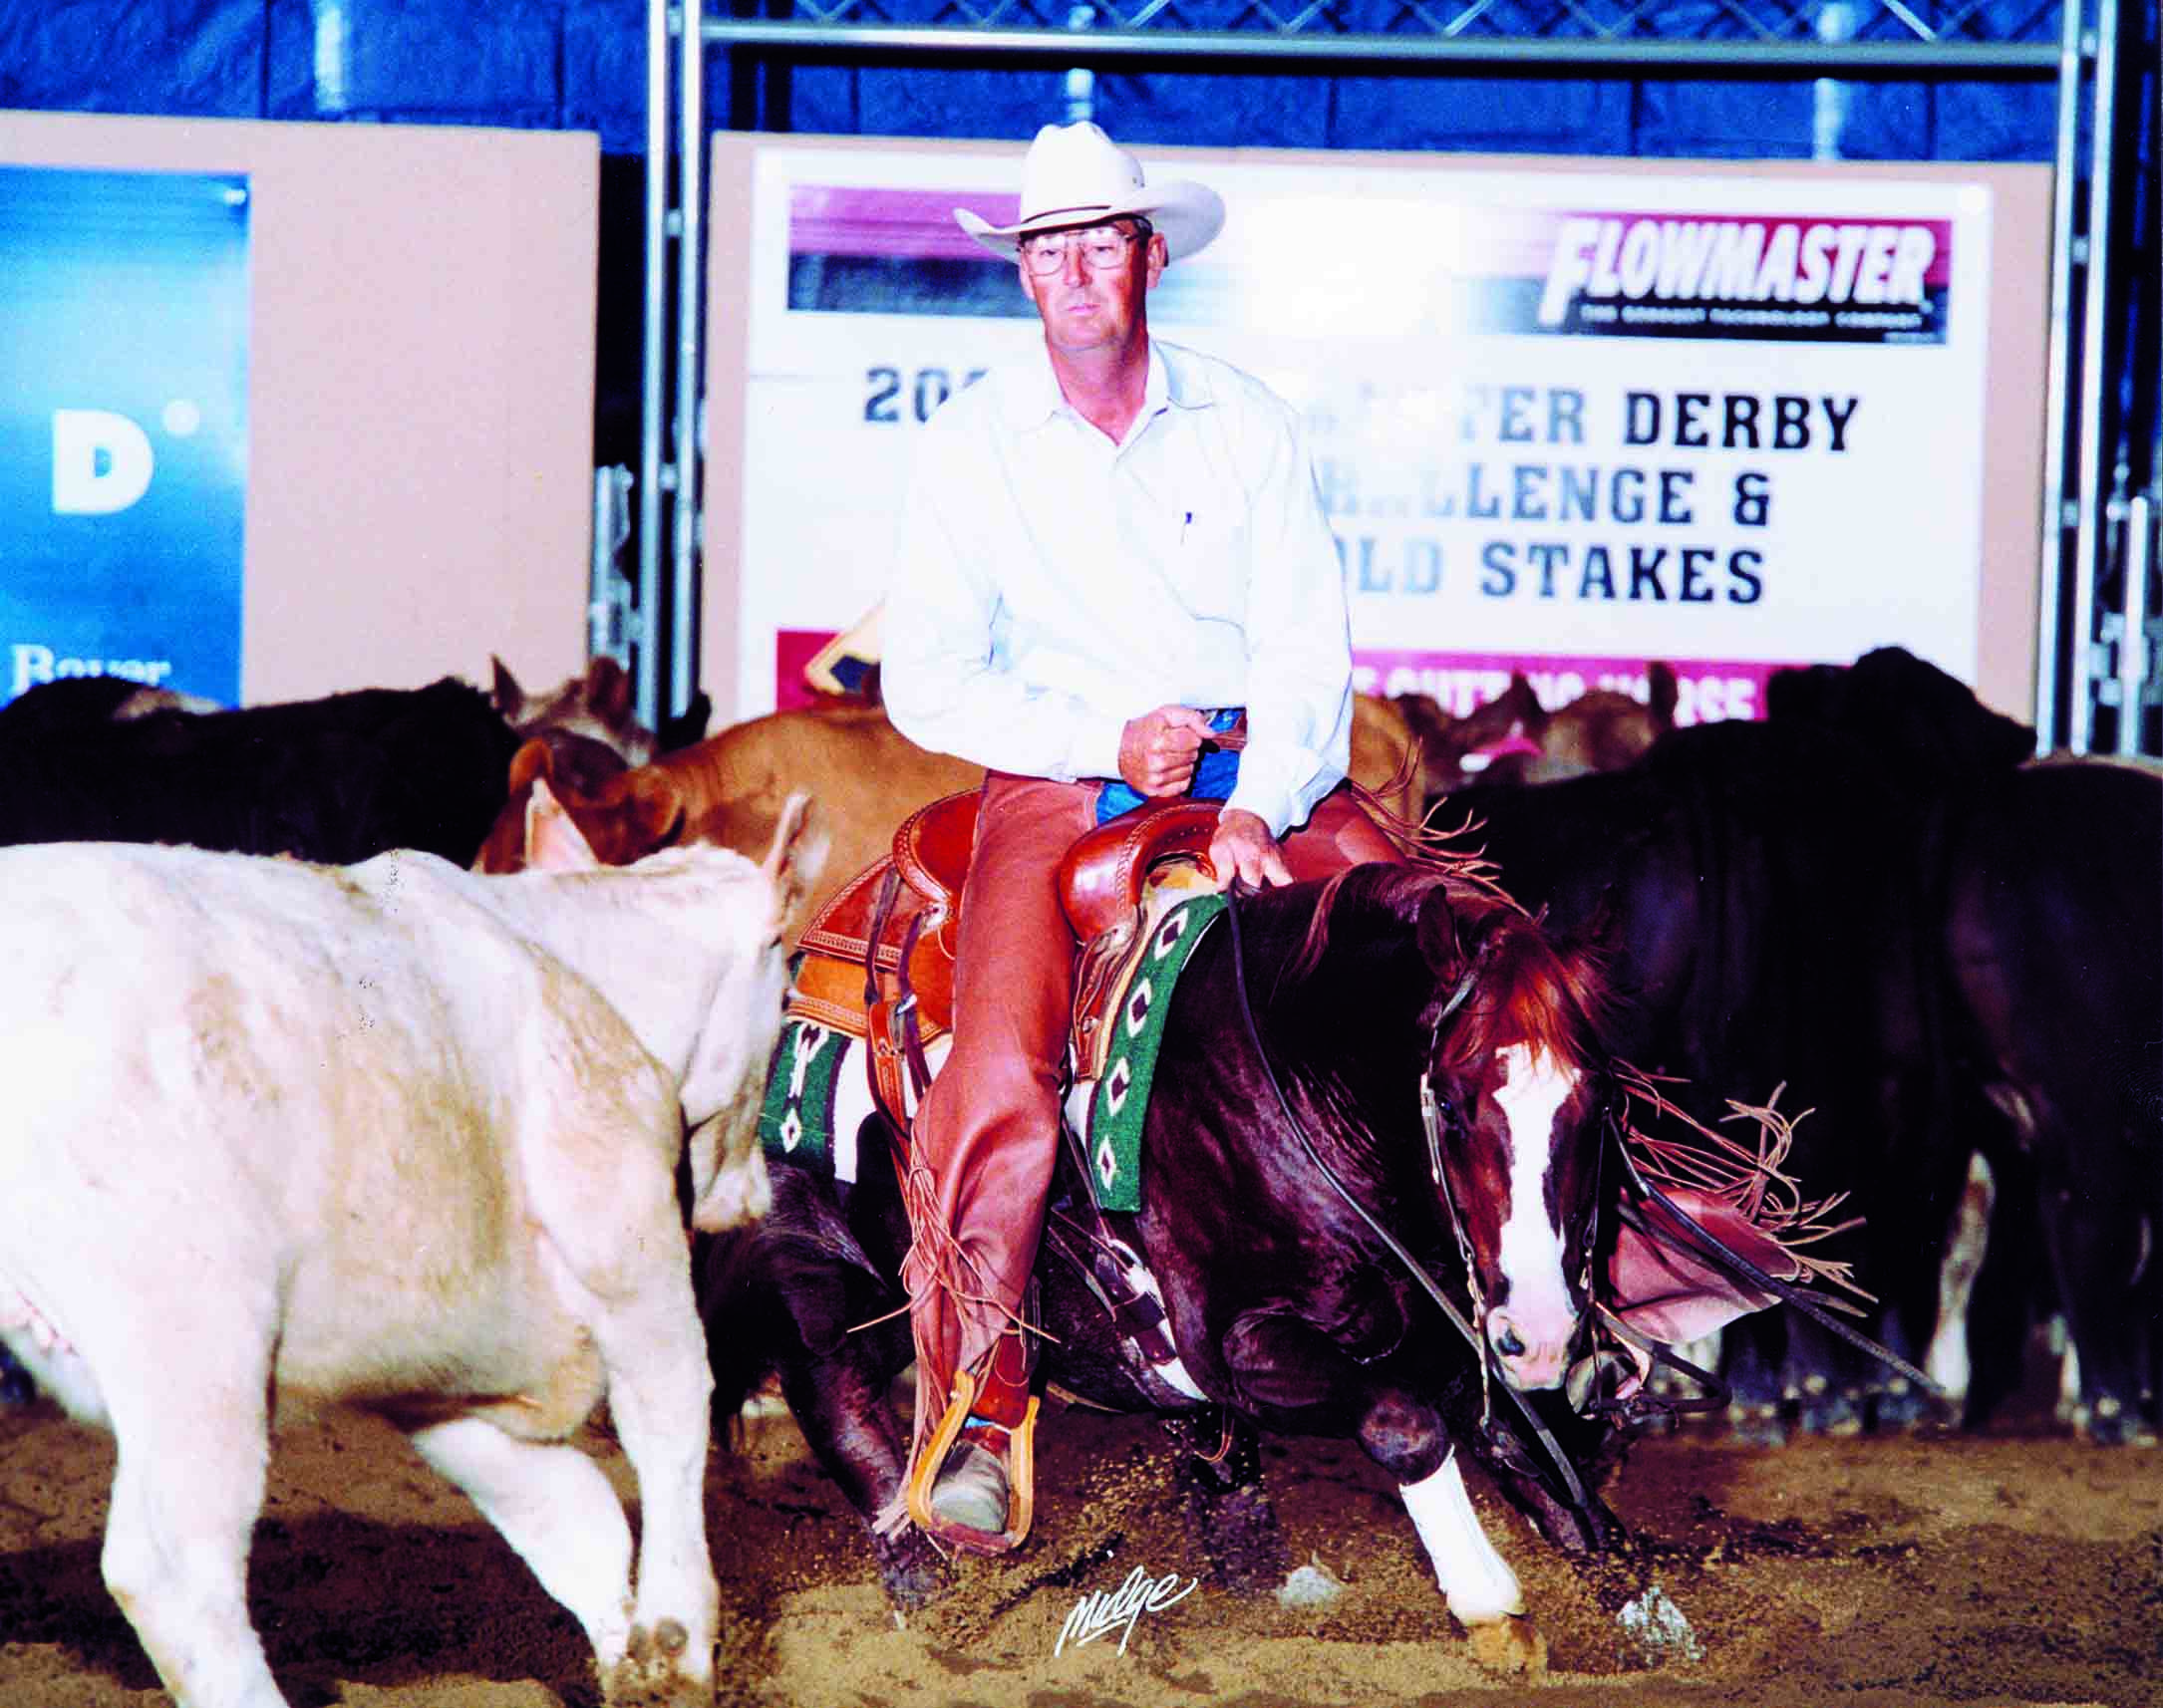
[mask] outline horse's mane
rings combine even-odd
[[[1280,972],[1280,994],[1318,977],[1334,942],[1349,934],[1364,942],[1382,932],[1403,941],[1446,928],[1448,941],[1420,941],[1429,991],[1419,1024],[1432,1027],[1462,980],[1469,983],[1447,1032],[1447,1060],[1467,1064],[1511,1043],[1527,1043],[1563,1061],[1582,1063],[1594,1052],[1597,1021],[1611,1000],[1601,959],[1586,947],[1564,949],[1500,887],[1490,866],[1474,856],[1429,856],[1392,866],[1376,864],[1350,868],[1321,884],[1302,943]],[[1447,909],[1430,904],[1440,891]]]
[[[1596,1018],[1609,1002],[1608,987],[1597,958],[1583,948],[1567,952],[1534,921],[1518,913],[1494,909],[1491,918],[1474,924],[1484,935],[1468,958],[1473,987],[1455,1020],[1445,1028],[1440,1055],[1447,1065],[1463,1068],[1512,1044],[1526,1044],[1558,1061],[1584,1067],[1598,1050]]]
[[[1501,886],[1498,868],[1480,853],[1456,847],[1458,839],[1477,827],[1471,819],[1449,830],[1425,821],[1408,820],[1390,810],[1375,793],[1350,780],[1347,784],[1368,815],[1403,855],[1400,866],[1365,869],[1390,871],[1405,881],[1392,897],[1409,921],[1427,892],[1438,884],[1449,890],[1453,899],[1525,911]],[[1359,866],[1342,871],[1327,880],[1317,901],[1304,945],[1286,972],[1289,977],[1302,977],[1319,965],[1326,950],[1338,892]],[[1378,897],[1388,905],[1392,896]]]

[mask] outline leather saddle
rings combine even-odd
[[[798,939],[801,955],[786,1012],[865,1040],[874,1100],[901,1133],[930,1079],[926,1047],[951,1031],[961,895],[974,845],[981,795],[973,791],[943,797],[914,812],[896,831],[889,855],[857,876],[823,907]],[[1206,854],[1220,811],[1218,802],[1152,801],[1082,835],[1064,858],[1058,878],[1063,907],[1080,951],[1073,1035],[1077,1075],[1095,1072],[1109,1039],[1102,1017],[1114,1003],[1147,936],[1143,926],[1165,901],[1211,884]]]

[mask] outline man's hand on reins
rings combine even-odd
[[[1129,720],[1124,727],[1119,750],[1119,772],[1124,781],[1143,797],[1160,798],[1181,795],[1192,781],[1200,746],[1211,733],[1206,715],[1193,709],[1177,705],[1163,707]]]
[[[1286,885],[1294,881],[1267,823],[1259,815],[1243,809],[1223,810],[1209,849],[1209,861],[1218,878],[1220,889],[1228,887],[1234,876],[1255,890],[1270,885]]]

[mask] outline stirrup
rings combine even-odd
[[[953,1396],[932,1435],[913,1466],[906,1493],[906,1506],[911,1521],[936,1541],[972,1553],[999,1554],[1011,1551],[1025,1541],[1033,1521],[1033,1435],[1040,1399],[1032,1393],[1022,1422],[1010,1429],[998,1429],[1006,1438],[1004,1461],[1008,1485],[1007,1524],[1002,1533],[987,1533],[951,1524],[935,1515],[930,1506],[930,1494],[948,1455],[965,1428],[979,1386],[973,1372],[964,1370],[955,1375]],[[988,1451],[998,1451],[986,1440]]]

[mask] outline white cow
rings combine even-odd
[[[102,1561],[105,1579],[181,1708],[268,1708],[283,1703],[245,1609],[246,1565],[274,1424],[329,1402],[353,1402],[395,1419],[430,1463],[465,1491],[587,1630],[610,1703],[711,1701],[719,1600],[703,1524],[710,1384],[675,1179],[689,1121],[694,1222],[718,1230],[764,1211],[769,1194],[759,1151],[717,1156],[724,1133],[749,1133],[786,983],[778,937],[802,802],[793,801],[764,865],[713,847],[667,851],[626,869],[584,869],[544,795],[535,809],[536,870],[490,879],[406,851],[343,869],[161,846],[73,844],[0,851],[0,1336],[71,1415],[112,1429],[120,1449]],[[643,1520],[635,1584],[627,1519],[602,1469],[567,1440],[603,1394],[638,1483]]]

